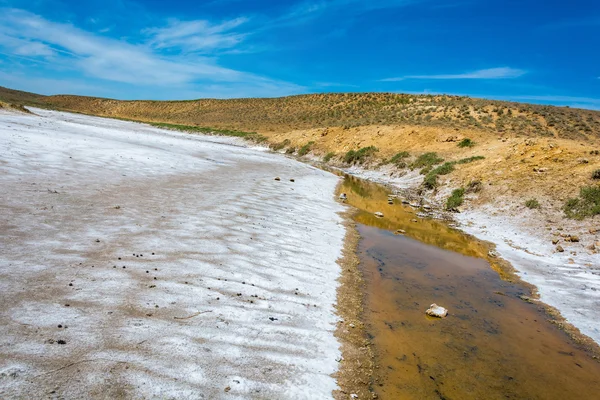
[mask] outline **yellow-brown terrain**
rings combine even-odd
[[[453,172],[439,177],[440,187],[435,189],[446,197],[449,189],[463,187],[474,181],[480,181],[482,190],[475,196],[471,196],[471,204],[493,203],[498,207],[511,206],[513,213],[523,208],[526,200],[535,198],[540,204],[539,212],[544,218],[561,217],[565,200],[578,196],[581,186],[596,186],[598,181],[592,178],[593,172],[600,168],[600,112],[588,110],[487,100],[445,95],[413,95],[382,93],[301,95],[281,98],[216,100],[210,99],[183,101],[127,101],[66,95],[43,96],[0,88],[0,99],[15,103],[139,121],[221,129],[257,132],[278,148],[296,150],[306,145],[311,154],[321,157],[335,152],[329,163],[341,165],[346,152],[374,145],[379,151],[364,160],[363,167],[374,167],[402,150],[408,152],[407,165],[422,153],[435,152],[446,161],[455,161],[474,156],[486,157],[481,160],[456,166]],[[471,147],[459,147],[458,143],[467,137],[475,144]],[[385,172],[400,175],[408,170],[403,168]]]

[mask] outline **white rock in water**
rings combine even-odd
[[[377,217],[382,218],[384,216],[382,212],[376,212],[373,214]]]
[[[440,318],[446,317],[449,311],[445,308],[437,305],[434,302],[426,312],[427,315]]]

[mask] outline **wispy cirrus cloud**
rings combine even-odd
[[[499,67],[497,68],[482,69],[464,73],[456,74],[443,74],[421,75],[409,75],[398,77],[387,78],[378,80],[382,82],[391,82],[416,79],[419,80],[450,80],[473,79],[512,79],[520,77],[528,73],[525,70],[507,67]]]
[[[201,52],[221,48],[231,49],[243,40],[243,35],[234,33],[233,29],[245,22],[244,17],[215,24],[205,21],[172,21],[165,27],[150,27],[143,30],[145,39],[140,42],[106,36],[81,29],[71,24],[51,21],[22,9],[0,9],[0,51],[15,56],[29,56],[45,62],[49,60],[56,71],[74,71],[93,79],[174,90],[178,88],[188,90],[192,88],[198,93],[202,92],[202,87],[210,87],[210,92],[215,93],[219,84],[223,86],[223,92],[231,96],[235,91],[236,84],[241,90],[239,96],[248,95],[248,91],[257,95],[282,95],[303,92],[302,86],[220,66],[218,58]],[[164,50],[176,50],[171,53]]]
[[[166,27],[145,29],[145,33],[150,36],[149,44],[159,49],[180,49],[185,52],[210,51],[217,49],[230,49],[241,43],[248,34],[237,32],[234,30],[248,21],[248,18],[242,17],[233,19],[216,24],[206,20],[195,20],[189,21],[171,20]]]

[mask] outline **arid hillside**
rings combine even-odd
[[[493,134],[535,137],[548,137],[583,140],[597,137],[600,133],[600,112],[586,110],[486,100],[444,95],[416,95],[380,93],[311,94],[278,98],[256,98],[221,100],[207,99],[184,101],[125,101],[68,95],[44,96],[0,88],[0,100],[42,106],[91,114],[145,121],[162,122],[217,128],[236,129],[263,133],[327,127],[343,127],[348,128],[373,125],[412,125],[453,129],[476,129]]]
[[[518,212],[530,199],[529,208],[553,215],[563,210],[568,199],[578,197],[582,187],[597,187],[600,171],[600,112],[587,110],[476,99],[466,97],[393,94],[383,93],[301,95],[281,98],[175,101],[126,101],[66,95],[42,96],[0,88],[0,100],[88,114],[150,122],[169,128],[204,132],[218,129],[222,133],[244,136],[246,132],[259,132],[256,136],[267,140],[274,149],[296,154],[324,158],[332,165],[358,164],[370,168],[384,168],[387,174],[399,176],[422,173],[424,180],[423,188],[443,200],[451,190],[476,185],[477,195],[465,196],[472,204],[487,203],[512,207],[512,212]],[[592,196],[583,213],[575,207],[580,217],[594,215],[595,201],[600,201]],[[434,159],[419,161],[421,155],[434,152]]]

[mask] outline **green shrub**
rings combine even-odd
[[[530,209],[538,209],[540,208],[540,204],[538,200],[534,198],[530,199],[525,202],[525,206]]]
[[[580,188],[580,193],[578,198],[572,198],[567,200],[563,209],[567,217],[580,220],[586,217],[594,216],[600,214],[600,186],[589,186]]]
[[[310,141],[299,149],[298,151],[298,155],[301,156],[307,155],[311,148],[314,143],[313,141]]]
[[[330,152],[326,154],[323,159],[323,162],[327,163],[328,162],[335,156],[335,152]]]
[[[458,147],[463,148],[468,147],[472,147],[476,144],[471,139],[467,138],[465,138],[458,143]]]
[[[431,172],[439,175],[446,175],[454,171],[454,163],[450,162],[447,162],[437,167]]]
[[[431,189],[437,187],[437,175],[446,175],[454,171],[454,162],[447,162],[431,170],[427,173],[424,179],[423,184],[426,188]]]
[[[271,149],[274,151],[278,151],[281,150],[286,147],[290,144],[290,140],[288,139],[286,139],[281,142],[277,143],[271,145]]]
[[[285,154],[291,154],[295,153],[296,149],[296,148],[292,146],[287,149],[286,148]]]
[[[480,160],[485,159],[485,157],[483,156],[474,156],[466,158],[457,161],[454,163],[459,164],[465,164]]]
[[[463,204],[464,198],[465,189],[463,188],[458,188],[460,189],[455,189],[451,194],[451,195],[447,200],[446,205],[446,209],[448,210],[452,210],[459,206]]]
[[[345,154],[344,158],[344,162],[347,163],[352,163],[356,158],[356,154],[357,152],[353,150],[350,150]]]
[[[409,157],[409,153],[405,151],[395,154],[389,161],[389,162],[397,165],[397,166],[401,166],[402,168],[406,166],[406,164],[403,160]]]
[[[419,168],[423,168],[430,167],[434,165],[438,164],[444,161],[443,159],[438,156],[436,152],[430,152],[420,155],[411,165],[411,169]]]
[[[366,159],[374,154],[374,153],[379,151],[375,146],[371,146],[361,148],[357,151],[352,150],[348,151],[344,157],[344,162],[348,164],[353,164],[357,163],[362,164]]]

